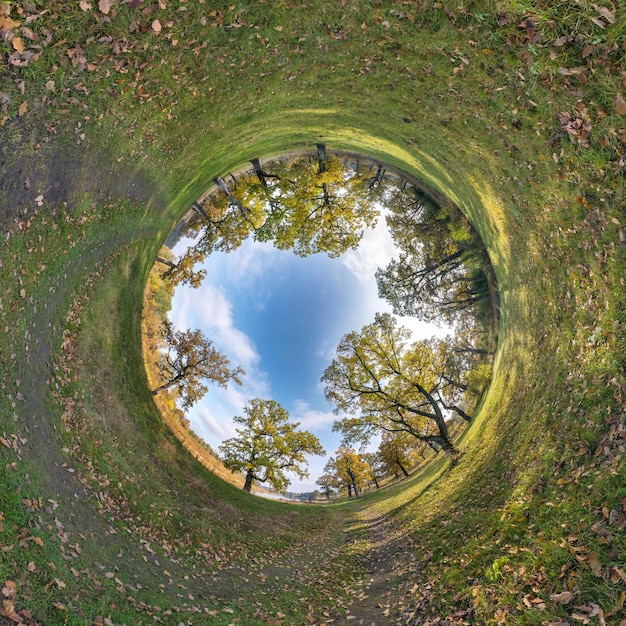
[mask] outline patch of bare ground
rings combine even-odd
[[[351,606],[348,614],[342,618],[347,623],[369,626],[382,626],[396,623],[393,613],[393,607],[397,606],[398,585],[400,581],[398,570],[399,560],[407,557],[401,534],[391,519],[370,507],[364,507],[358,513],[357,519],[347,529],[348,534],[354,538],[350,540],[355,545],[356,555],[361,561],[367,577],[355,601]]]

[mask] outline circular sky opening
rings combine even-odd
[[[156,266],[172,290],[168,320],[176,330],[199,329],[231,364],[246,371],[239,384],[211,385],[205,395],[186,408],[185,423],[214,451],[237,432],[234,419],[253,398],[272,398],[288,411],[291,420],[318,437],[327,454],[309,457],[309,477],[289,476],[289,492],[314,492],[330,456],[346,439],[346,432],[337,426],[341,410],[329,400],[322,379],[344,337],[369,325],[379,314],[388,314],[410,333],[410,342],[443,338],[462,332],[456,350],[483,350],[490,341],[484,310],[478,322],[476,306],[490,300],[482,274],[490,269],[479,265],[484,256],[478,239],[458,210],[435,203],[422,186],[381,164],[353,154],[331,153],[323,144],[306,153],[251,162],[246,167],[215,180],[216,185],[200,198],[170,236]],[[454,367],[445,377],[458,383],[457,391],[467,392],[468,352],[458,352]],[[374,453],[386,431],[384,427],[359,440],[360,448]],[[442,412],[452,418],[450,403],[443,401]]]

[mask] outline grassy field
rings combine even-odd
[[[462,0],[427,2],[344,0],[205,2],[198,0],[51,2],[22,0],[0,3],[0,443],[0,624],[256,624],[623,624],[626,615],[625,300],[626,17],[618,3]],[[462,456],[454,468],[441,458],[408,480],[355,502],[321,507],[295,506],[253,498],[211,475],[186,452],[164,423],[149,393],[141,352],[141,302],[147,274],[170,228],[214,179],[252,159],[311,147],[319,142],[384,161],[426,182],[460,206],[484,240],[499,281],[501,317],[493,383],[475,420],[460,441]]]

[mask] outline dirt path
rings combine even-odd
[[[393,608],[396,604],[395,600],[399,579],[397,571],[398,560],[403,552],[401,536],[391,519],[379,513],[370,506],[359,511],[357,521],[349,531],[356,536],[355,543],[358,543],[358,550],[367,574],[367,580],[359,600],[352,606],[348,617],[349,623],[367,626],[382,626],[395,623]]]

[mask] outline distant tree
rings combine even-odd
[[[316,484],[320,486],[321,493],[324,495],[327,500],[330,499],[330,496],[337,491],[338,485],[338,481],[336,476],[332,474],[326,472],[319,477],[316,481]]]
[[[378,490],[380,487],[380,481],[386,473],[386,469],[380,457],[380,455],[375,452],[367,452],[362,454],[362,458],[368,465],[370,469],[370,477]]]
[[[324,451],[317,437],[310,432],[297,430],[300,423],[290,423],[288,413],[277,401],[254,398],[244,408],[245,417],[237,416],[233,421],[243,427],[236,429],[237,436],[223,442],[220,449],[225,467],[234,472],[243,472],[245,476],[244,490],[250,492],[254,481],[271,484],[277,491],[284,493],[289,483],[285,472],[290,471],[301,477],[308,477],[306,454],[322,455]]]
[[[161,257],[157,257],[157,261],[169,267],[163,274],[163,278],[170,280],[173,285],[185,284],[195,288],[199,287],[206,275],[206,271],[203,269],[196,270],[197,263],[193,256],[184,254],[178,262]]]
[[[264,224],[256,232],[255,237],[260,241],[272,241],[278,249],[292,249],[299,257],[323,251],[333,258],[357,246],[361,239],[365,228],[373,226],[378,216],[378,210],[373,203],[364,178],[353,171],[346,169],[338,158],[333,156],[325,157],[316,164],[306,159],[295,160],[282,170],[281,176],[271,187],[271,209]],[[268,194],[266,186],[263,190],[264,197]]]
[[[377,455],[384,470],[388,473],[392,473],[397,474],[399,469],[405,477],[409,477],[408,468],[411,462],[411,455],[414,449],[414,443],[415,439],[403,432],[393,433],[388,432],[383,434],[381,442],[379,446]]]
[[[167,320],[162,323],[162,336],[165,347],[157,356],[156,368],[163,382],[152,391],[152,396],[171,388],[176,390],[184,408],[189,408],[205,395],[208,389],[203,383],[208,380],[225,388],[231,379],[238,384],[242,384],[240,379],[245,373],[241,366],[231,370],[229,359],[215,348],[212,342],[199,330],[175,331],[172,324]]]
[[[341,483],[347,487],[349,496],[353,493],[358,498],[364,486],[371,477],[371,468],[362,455],[347,446],[342,446],[335,452],[334,463],[335,470]]]
[[[367,442],[375,432],[405,432],[437,449],[441,449],[452,455],[456,454],[447,429],[442,403],[438,396],[442,386],[445,351],[445,343],[436,340],[420,341],[407,345],[410,333],[406,328],[399,326],[396,318],[386,313],[377,313],[373,324],[364,326],[360,332],[351,332],[343,337],[337,349],[335,358],[322,376],[327,400],[336,406],[335,412],[350,415],[357,413],[357,417],[347,417],[335,423],[334,430],[341,430],[347,442],[356,441]]]

